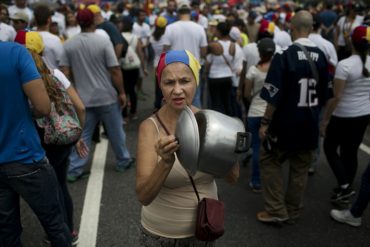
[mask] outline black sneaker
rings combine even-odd
[[[352,196],[355,195],[355,191],[350,187],[349,187],[345,189],[339,188],[335,194],[331,197],[331,200],[335,202],[336,201],[345,200],[343,199],[348,199]]]

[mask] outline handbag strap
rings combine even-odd
[[[309,53],[306,48],[302,45],[298,43],[293,43],[297,46],[303,51],[307,59],[307,60],[309,63],[313,76],[317,83],[319,82],[319,77],[317,68],[310,56]]]
[[[199,193],[195,185],[195,183],[192,177],[188,173],[188,176],[191,182],[193,188],[198,200],[199,203],[200,199]],[[158,114],[158,113],[159,112],[155,113],[155,115],[158,120],[158,121],[165,131],[167,135],[170,135],[170,133],[165,125],[162,121]]]
[[[226,58],[224,54],[222,54],[223,59],[224,59],[226,64],[227,64],[231,71],[232,73],[233,71],[232,67],[229,62]],[[235,54],[236,51],[234,49],[234,55],[232,56],[234,60]],[[232,41],[230,44],[229,50],[231,46],[233,43],[235,47],[235,45]]]

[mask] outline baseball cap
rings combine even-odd
[[[92,11],[90,9],[86,8],[85,9],[79,10],[76,17],[78,24],[82,27],[87,27],[93,24],[94,22],[94,15]]]
[[[14,41],[25,46],[27,49],[32,50],[39,54],[44,50],[44,46],[45,47],[41,36],[38,32],[21,30],[22,31],[18,31]]]
[[[167,19],[165,17],[161,16],[159,16],[155,21],[155,26],[160,28],[164,28],[167,24]]]
[[[9,19],[13,20],[17,20],[22,21],[26,23],[30,22],[29,21],[29,18],[27,14],[25,12],[21,11],[17,12]]]
[[[370,27],[363,25],[356,27],[353,31],[351,35],[352,43],[355,44],[361,44],[368,45],[370,41]]]
[[[240,30],[236,27],[235,26],[231,28],[229,34],[230,38],[235,41],[239,40],[241,38],[241,34]]]
[[[188,0],[182,0],[178,2],[178,10],[189,10],[191,9],[190,4]]]
[[[101,11],[100,7],[99,6],[95,4],[90,4],[92,5],[88,5],[87,8],[88,9],[94,14],[100,13]]]
[[[271,38],[264,38],[260,40],[259,41],[257,44],[258,50],[261,56],[267,55],[269,54],[273,54],[275,51],[275,44]]]

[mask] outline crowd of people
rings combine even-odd
[[[91,154],[90,149],[93,141],[98,142],[102,126],[115,154],[115,171],[124,172],[136,165],[136,191],[138,199],[142,205],[140,246],[215,246],[215,241],[199,241],[194,235],[198,202],[193,190],[196,186],[201,197],[218,198],[214,175],[199,172],[191,179],[175,155],[180,146],[174,135],[177,119],[186,105],[195,113],[201,109],[211,109],[242,120],[252,136],[252,155],[249,185],[253,192],[262,194],[265,208],[257,213],[257,220],[266,223],[296,223],[301,214],[308,175],[315,173],[322,139],[324,154],[337,182],[329,199],[337,206],[349,205],[356,192],[355,184],[358,164],[357,153],[370,120],[370,61],[368,57],[370,45],[370,8],[361,1],[309,1],[305,4],[267,0],[262,3],[238,1],[232,4],[200,0],[132,3],[126,1],[108,2],[100,5],[95,3],[59,3],[47,4],[36,1],[14,0],[14,5],[0,4],[0,246],[21,246],[20,237],[22,231],[19,208],[19,196],[27,202],[38,217],[52,246],[75,246],[78,241],[78,234],[73,223],[73,201],[69,193],[67,184],[89,176],[85,168]],[[330,214],[334,220],[354,226],[361,226],[361,217],[370,199],[370,163],[363,175],[357,198],[349,209],[333,209]],[[53,113],[74,115],[65,109],[73,109],[80,131],[76,140],[66,133],[67,141],[55,143],[46,138],[49,130],[40,124],[39,118],[45,119]],[[154,98],[152,115],[140,123],[136,159],[127,148],[124,125],[138,125],[138,103],[149,98]],[[232,185],[239,178],[239,163],[224,178]],[[144,79],[155,87],[155,95],[149,97],[142,87]],[[289,181],[285,184],[281,169],[289,162]],[[53,127],[58,130],[70,128],[70,122]],[[151,69],[155,71],[155,77],[149,78]]]

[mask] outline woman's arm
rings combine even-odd
[[[245,81],[244,92],[243,97],[247,99],[250,103],[252,99],[252,92],[253,84],[254,84],[252,80],[246,79]]]
[[[139,131],[137,151],[136,193],[139,201],[145,206],[150,204],[155,199],[172,168],[175,161],[175,157],[174,153],[180,146],[173,135],[162,137],[158,139],[155,127],[151,120],[145,120],[140,126]],[[162,158],[158,162],[158,154]]]
[[[334,96],[327,103],[323,117],[323,118],[320,124],[320,133],[324,138],[325,136],[326,128],[330,120],[330,118],[332,114],[336,108],[342,96],[342,95],[346,82],[345,80],[335,79],[334,78],[333,91]]]
[[[138,55],[141,63],[141,67],[143,72],[146,77],[148,74],[146,67],[146,63],[145,58],[143,51],[143,47],[142,43],[140,39],[139,38],[136,46],[136,52]]]
[[[77,92],[72,85],[66,90],[66,91],[70,98],[76,110],[77,115],[80,122],[81,127],[83,128],[85,124],[85,107],[82,101]]]

